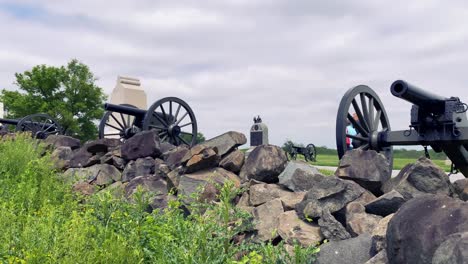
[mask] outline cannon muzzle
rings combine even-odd
[[[4,124],[13,125],[17,125],[19,122],[19,120],[13,119],[6,119],[0,118],[0,123]]]
[[[429,112],[434,113],[438,113],[444,111],[446,98],[438,95],[433,94],[415,86],[408,83],[408,82],[402,80],[398,80],[393,82],[390,89],[392,94],[396,97],[403,99],[416,105],[424,109]]]
[[[124,114],[134,116],[139,118],[143,118],[147,112],[148,111],[137,108],[123,105],[119,105],[107,103],[104,104],[104,109],[108,111],[110,111]]]

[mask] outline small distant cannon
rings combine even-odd
[[[63,134],[63,130],[56,120],[50,116],[46,114],[33,114],[25,117],[21,119],[0,119],[0,123],[7,125],[12,125],[16,126],[15,130],[19,132],[30,132],[34,138],[40,139],[44,139],[51,135],[59,135]]]
[[[195,116],[192,110],[186,102],[176,97],[167,97],[157,101],[147,110],[140,109],[132,105],[126,104],[117,105],[106,103],[103,107],[107,110],[100,122],[99,129],[99,138],[120,138],[121,141],[125,141],[140,131],[152,130],[153,129],[157,131],[161,142],[168,142],[177,146],[183,144],[192,146],[196,143],[197,133],[197,124]]]
[[[315,162],[316,160],[316,156],[317,154],[316,149],[314,144],[309,144],[305,147],[296,146],[292,145],[289,153],[292,159],[296,160],[298,154],[299,154],[303,155],[306,161],[311,161]]]
[[[336,122],[336,141],[338,153],[340,159],[350,147],[350,140],[353,148],[359,148],[365,150],[374,150],[385,155],[389,161],[391,168],[393,163],[393,146],[400,145],[421,145],[425,147],[429,146],[436,152],[444,152],[452,162],[452,172],[460,171],[464,176],[468,178],[468,122],[466,113],[468,106],[457,97],[446,98],[441,96],[435,95],[401,80],[397,80],[391,85],[390,90],[392,94],[413,104],[411,111],[411,123],[408,130],[391,131],[388,116],[379,97],[372,89],[364,85],[357,86],[348,90],[340,102]],[[349,131],[355,129],[355,134]],[[350,125],[354,129],[348,129]]]

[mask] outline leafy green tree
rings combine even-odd
[[[196,142],[197,144],[200,143],[204,142],[206,140],[204,136],[201,132],[198,132],[197,135]]]
[[[34,66],[31,70],[15,74],[16,80],[15,84],[19,87],[19,91],[10,91],[3,89],[0,93],[0,101],[2,101],[8,113],[8,118],[19,118],[36,113],[46,113],[57,119],[60,124],[68,135],[74,136],[83,140],[94,139],[97,135],[96,121],[102,117],[104,111],[102,106],[106,98],[102,89],[95,84],[96,78],[86,65],[73,58],[66,66],[57,67],[44,65]]]

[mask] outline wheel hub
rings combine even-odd
[[[172,125],[169,126],[168,133],[173,136],[178,136],[181,132],[181,128],[177,125],[172,124]]]

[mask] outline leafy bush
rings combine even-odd
[[[180,199],[170,201],[167,209],[148,212],[149,194],[137,190],[133,204],[106,191],[89,198],[78,197],[71,192],[71,188],[60,181],[53,169],[48,155],[42,156],[45,149],[35,141],[25,136],[18,136],[14,139],[0,140],[0,233],[0,262],[13,263],[311,263],[317,250],[315,247],[303,248],[295,246],[293,255],[288,254],[284,245],[244,243],[236,244],[232,239],[235,235],[250,230],[252,224],[248,215],[233,206],[232,201],[238,192],[231,183],[221,187],[218,204],[194,204],[186,208],[192,213],[187,217]]]

